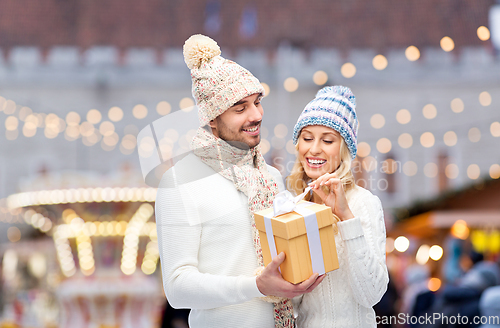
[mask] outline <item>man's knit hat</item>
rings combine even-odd
[[[198,116],[200,121],[200,125],[204,126],[242,99],[253,94],[260,93],[264,94],[264,89],[258,79],[253,76],[249,71],[232,61],[225,59],[220,56],[221,52],[219,47],[216,42],[209,37],[198,34],[190,37],[185,43],[183,49],[184,59],[186,64],[191,71],[192,83],[192,93],[198,107]]]
[[[308,103],[299,117],[293,131],[293,143],[297,144],[300,133],[303,127],[313,125],[322,125],[336,130],[344,139],[350,152],[352,158],[355,158],[357,150],[357,139],[358,121],[355,110],[356,104],[355,96],[348,87],[340,86],[328,86],[318,91],[315,98]]]

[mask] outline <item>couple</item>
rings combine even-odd
[[[386,289],[388,277],[385,261],[385,229],[381,204],[378,198],[355,184],[350,168],[356,153],[358,121],[355,112],[355,98],[349,88],[337,86],[323,88],[302,112],[292,133],[298,152],[296,163],[287,181],[288,188],[299,195],[309,183],[313,190],[305,199],[330,206],[338,218],[335,240],[341,268],[320,276],[316,273],[302,283],[295,285],[284,280],[278,270],[286,255],[280,254],[264,269],[259,238],[252,213],[270,207],[276,194],[285,188],[279,171],[266,164],[259,150],[260,128],[263,116],[261,101],[264,91],[258,80],[248,71],[234,62],[224,59],[216,42],[202,35],[194,35],[184,45],[185,62],[191,70],[193,96],[197,103],[200,126],[191,144],[193,151],[163,175],[156,199],[156,217],[164,290],[172,308],[190,308],[189,327],[257,327],[376,327],[372,306],[380,300]]]

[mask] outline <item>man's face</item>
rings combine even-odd
[[[242,99],[209,123],[210,126],[214,135],[226,141],[232,141],[241,142],[252,148],[258,145],[260,141],[260,128],[263,115],[263,109],[261,104],[262,94],[253,94]]]

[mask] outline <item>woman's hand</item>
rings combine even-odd
[[[312,189],[321,199],[326,205],[332,208],[333,213],[339,217],[341,221],[344,221],[355,217],[354,216],[349,207],[341,181],[336,175],[335,173],[326,173],[308,185],[313,188]],[[327,186],[331,192],[328,193],[324,192],[321,188],[321,186]]]

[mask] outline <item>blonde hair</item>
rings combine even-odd
[[[341,138],[340,155],[341,162],[338,168],[334,171],[343,184],[344,191],[346,192],[352,189],[356,186],[354,177],[351,171],[351,167],[352,161],[351,154],[343,138]],[[290,174],[286,180],[288,190],[295,192],[296,195],[303,193],[310,179],[305,172],[302,164],[298,156],[297,157],[295,163]],[[325,186],[321,186],[325,194],[330,192],[329,188]],[[310,201],[312,197],[310,193],[304,197],[305,200]],[[336,234],[338,231],[335,221],[334,228]],[[300,142],[300,137],[295,148],[297,149]],[[338,223],[339,218],[334,215],[334,217]]]

